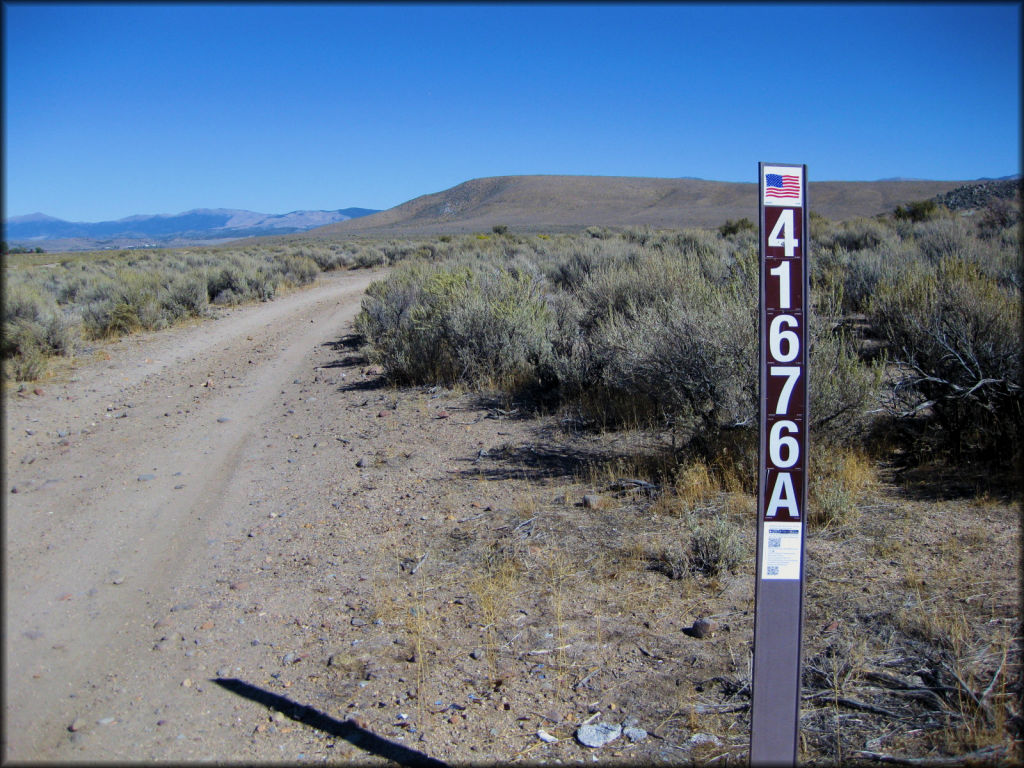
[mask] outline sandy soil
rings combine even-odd
[[[672,575],[665,558],[687,541],[687,515],[659,513],[644,495],[615,492],[616,457],[635,452],[637,436],[581,432],[563,415],[523,418],[522,405],[434,388],[392,389],[344,342],[364,289],[379,273],[325,274],[313,288],[264,304],[223,311],[215,320],[102,345],[53,380],[9,390],[5,398],[5,648],[4,755],[13,760],[326,761],[417,764],[526,761],[733,762],[746,758],[753,601],[752,526],[744,526],[745,565],[715,578]],[[965,728],[944,703],[908,702],[877,681],[928,677],[944,637],[962,632],[950,660],[966,659],[960,675],[1001,702],[1020,648],[1000,667],[999,648],[1020,631],[1016,507],[994,498],[971,502],[915,498],[890,487],[862,504],[849,528],[809,539],[803,756],[834,758],[865,750],[935,754],[936,734]],[[588,720],[643,729],[595,750],[576,742],[576,729]],[[690,512],[748,520],[754,511],[750,497],[727,493]],[[977,733],[980,745],[1003,741],[1001,718],[990,737]],[[708,636],[695,636],[693,623],[704,616],[713,623]],[[930,681],[935,691],[953,690],[948,676]],[[943,753],[973,750],[974,745],[950,745]]]

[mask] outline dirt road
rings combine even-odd
[[[45,383],[8,396],[6,404],[5,505],[5,756],[12,759],[231,758],[237,748],[209,734],[232,717],[235,696],[206,704],[194,722],[178,702],[209,686],[218,666],[233,671],[238,654],[227,652],[219,664],[205,658],[211,629],[224,620],[244,627],[244,617],[221,619],[233,596],[243,596],[249,585],[220,583],[233,548],[270,515],[260,488],[273,476],[289,472],[288,439],[278,433],[303,398],[293,396],[297,381],[314,377],[314,357],[334,354],[322,345],[339,339],[358,310],[361,293],[375,275],[352,272],[323,277],[316,287],[264,304],[231,310],[215,321],[120,341],[77,366],[65,383]],[[222,604],[211,610],[209,595],[218,594]],[[182,653],[166,651],[175,642]]]

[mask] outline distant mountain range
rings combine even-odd
[[[338,210],[299,211],[283,214],[268,214],[236,209],[196,209],[177,214],[137,215],[113,221],[94,222],[69,222],[40,213],[8,218],[4,223],[4,240],[11,245],[27,245],[43,247],[46,251],[207,244],[254,236],[289,234],[372,214],[378,210],[352,207]]]
[[[327,211],[302,211],[273,215],[233,209],[197,209],[174,215],[145,215],[98,223],[66,222],[40,213],[5,220],[4,239],[11,246],[42,247],[45,251],[96,250],[105,248],[168,247],[215,244],[245,238],[280,235],[308,238],[423,236],[489,231],[499,224],[521,232],[579,231],[589,226],[663,228],[718,227],[730,219],[758,219],[756,183],[720,182],[689,177],[671,178],[538,175],[477,178],[439,192],[422,195],[383,212],[359,207]],[[837,221],[888,213],[907,203],[932,199],[954,209],[977,207],[991,196],[1015,195],[1021,177],[952,181],[889,179],[867,182],[811,181],[807,192],[811,211]]]
[[[530,232],[579,231],[589,226],[610,227],[645,227],[671,229],[691,227],[718,227],[730,219],[758,220],[758,195],[756,183],[722,182],[691,178],[662,178],[535,175],[490,177],[470,180],[444,191],[424,195],[390,209],[358,219],[328,224],[302,233],[296,237],[395,236],[419,236],[490,231],[496,225],[506,225],[513,231]],[[986,184],[983,180],[945,181],[915,180],[884,180],[867,182],[810,181],[808,195],[810,210],[836,221],[891,212],[899,205],[935,198],[959,188]]]

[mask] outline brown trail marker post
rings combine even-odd
[[[807,361],[809,281],[806,257],[808,234],[806,165],[763,163],[759,163],[760,291],[760,451],[758,489],[757,540],[750,758],[752,765],[795,764],[797,755],[800,691],[803,596],[808,404]]]

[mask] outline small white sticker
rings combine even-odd
[[[786,523],[764,523],[762,565],[762,579],[801,579],[802,523],[788,522]]]

